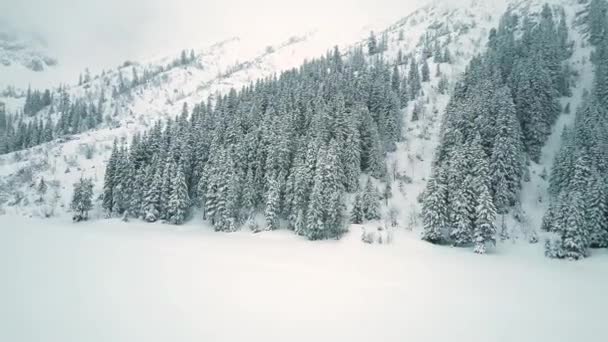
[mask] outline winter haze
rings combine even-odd
[[[23,87],[30,83],[41,86],[56,85],[57,81],[72,82],[86,66],[96,73],[128,60],[139,60],[170,53],[186,48],[200,48],[231,37],[240,37],[249,44],[261,46],[278,43],[294,35],[303,34],[312,30],[320,30],[330,41],[343,42],[345,34],[356,29],[380,27],[402,17],[428,0],[406,0],[351,1],[345,0],[324,1],[320,0],[302,1],[263,0],[255,1],[242,0],[210,1],[184,0],[168,1],[158,0],[108,1],[90,0],[77,1],[65,0],[48,1],[42,0],[5,0],[0,3],[0,20],[15,30],[33,32],[46,40],[50,53],[58,58],[60,66],[48,74],[25,79],[19,74],[12,75],[9,83],[6,78],[0,80],[0,85],[17,84]]]

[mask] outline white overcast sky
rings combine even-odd
[[[201,47],[232,36],[238,36],[248,39],[253,38],[262,45],[275,43],[295,34],[300,34],[311,29],[340,31],[358,29],[369,24],[388,23],[400,19],[428,0],[301,0],[297,1],[275,0],[125,0],[0,0],[0,19],[20,29],[36,32],[46,37],[51,49],[63,64],[71,64],[78,67],[91,66],[93,70],[113,66],[127,59],[139,59],[173,52],[184,48]]]

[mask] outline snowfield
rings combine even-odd
[[[416,199],[428,182],[435,150],[440,140],[440,126],[450,94],[439,94],[435,61],[428,59],[432,80],[423,84],[424,95],[404,107],[404,137],[396,152],[388,154],[387,165],[412,179],[400,189],[395,183],[390,205],[399,209],[399,225],[390,244],[366,244],[361,241],[362,226],[354,225],[340,241],[309,241],[286,230],[254,234],[245,228],[235,233],[217,233],[203,222],[198,212],[183,226],[103,218],[98,197],[102,190],[105,167],[114,139],[127,140],[150,127],[155,121],[178,114],[185,102],[191,106],[218,92],[223,93],[299,65],[303,61],[322,54],[334,44],[321,32],[310,32],[277,45],[248,47],[241,39],[232,39],[196,52],[196,64],[169,68],[130,93],[109,102],[106,110],[115,124],[0,157],[0,342],[213,341],[450,342],[581,342],[606,341],[606,314],[608,307],[608,250],[592,250],[592,257],[575,262],[545,258],[543,244],[546,234],[538,231],[549,200],[543,169],[549,172],[561,144],[561,131],[572,124],[577,110],[593,83],[593,65],[588,61],[593,49],[586,42],[586,34],[577,23],[585,5],[578,0],[548,0],[553,5],[564,5],[571,39],[576,42],[573,55],[567,62],[576,75],[571,97],[560,99],[562,105],[570,104],[573,113],[560,116],[538,162],[530,165],[531,180],[522,186],[520,223],[510,216],[506,218],[512,240],[501,242],[486,255],[473,254],[471,249],[436,246],[420,240],[420,205]],[[496,27],[507,2],[523,13],[537,13],[543,1],[470,0],[470,6],[451,7],[456,1],[440,0],[417,11],[383,31],[389,42],[386,59],[395,61],[399,52],[421,58],[425,33],[435,33],[444,24],[452,36],[437,35],[452,50],[452,64],[441,63],[441,72],[453,87],[473,56],[484,51],[490,29]],[[95,183],[94,204],[90,222],[72,223],[69,207],[74,183],[81,177],[91,177]],[[117,82],[118,68],[84,86],[70,86],[69,94],[93,98]],[[338,43],[345,55],[367,41],[368,29]],[[177,55],[134,64],[141,74],[144,67],[167,66]],[[23,107],[23,98],[1,99],[11,113]],[[48,183],[49,191],[42,197],[35,186],[42,178]],[[422,105],[421,120],[411,121],[415,104]],[[539,234],[540,244],[528,244],[531,235]],[[128,80],[133,67],[128,66],[121,71]]]
[[[215,233],[196,222],[180,227],[159,224],[125,223],[115,220],[73,224],[66,219],[41,220],[2,216],[0,220],[0,341],[291,341],[586,341],[605,341],[605,314],[608,301],[605,291],[608,280],[608,253],[596,252],[593,257],[575,263],[548,259],[542,256],[542,245],[503,243],[485,256],[475,255],[467,249],[451,249],[422,242],[414,232],[397,231],[392,245],[368,245],[360,241],[359,227],[354,227],[342,241],[308,242],[286,231],[253,234],[245,231],[231,234]]]

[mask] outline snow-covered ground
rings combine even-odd
[[[196,224],[178,228],[163,224],[125,223],[115,220],[75,224],[63,219],[40,220],[1,216],[0,224],[0,341],[79,341],[379,341],[552,341],[604,341],[608,255],[604,253],[576,263],[543,258],[539,245],[503,244],[487,256],[474,255],[467,250],[439,247],[419,241],[415,234],[399,230],[392,245],[369,245],[361,243],[356,226],[342,241],[309,242],[284,231],[255,234],[244,232],[229,234],[215,233]]]

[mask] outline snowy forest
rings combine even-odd
[[[256,215],[262,215],[265,229],[274,229],[284,226],[313,240],[339,237],[346,229],[347,218],[345,196],[360,189],[360,176],[362,172],[381,180],[388,174],[384,157],[402,137],[402,102],[417,96],[428,70],[411,58],[409,77],[401,76],[398,68],[383,61],[380,54],[369,63],[361,47],[345,58],[336,48],[326,56],[304,64],[298,69],[285,72],[278,77],[262,80],[245,88],[197,105],[191,111],[185,105],[181,115],[164,123],[158,122],[152,130],[134,138],[128,147],[124,143],[116,145],[107,166],[104,183],[103,207],[109,215],[141,218],[151,222],[159,220],[181,225],[190,215],[192,207],[200,208],[204,219],[209,221],[218,231],[235,231],[245,224],[256,230]],[[380,196],[365,196],[367,218],[377,218]],[[371,54],[375,54],[375,44],[372,35],[368,49]],[[378,193],[368,185],[368,193]]]
[[[551,205],[544,217],[542,227],[544,231],[556,233],[560,238],[546,242],[546,255],[553,257],[578,259],[589,255],[589,248],[608,248],[608,23],[607,19],[608,3],[601,0],[595,0],[590,3],[590,9],[588,18],[589,40],[596,48],[592,60],[595,70],[594,89],[585,100],[584,104],[577,111],[573,127],[569,127],[563,131],[563,144],[554,164],[549,180],[552,199]]]
[[[517,206],[523,182],[528,182],[528,165],[539,160],[542,148],[560,111],[569,112],[570,107],[561,108],[557,97],[569,95],[571,72],[561,63],[571,54],[571,45],[563,14],[554,12],[546,4],[537,22],[505,13],[499,28],[490,33],[487,53],[471,61],[463,80],[457,84],[442,125],[442,140],[437,152],[433,172],[424,194],[423,213],[424,228],[423,239],[433,243],[461,246],[474,245],[476,253],[484,253],[488,244],[495,244],[497,236],[507,239],[504,216]],[[589,247],[606,247],[608,243],[606,163],[608,159],[606,140],[606,69],[608,60],[604,50],[608,39],[605,34],[606,20],[605,1],[594,1],[590,5],[590,13],[586,19],[591,43],[599,46],[595,55],[596,82],[595,89],[577,114],[575,127],[564,132],[565,142],[551,172],[550,181],[552,197],[551,208],[544,219],[543,230],[554,232],[558,238],[546,242],[546,256],[575,259],[587,256]],[[524,20],[522,32],[515,32],[519,20]]]
[[[143,68],[143,72],[139,73],[129,60],[116,69],[117,79],[116,84],[112,84],[111,77],[113,73],[104,71],[99,75],[92,76],[88,69],[79,76],[77,85],[85,90],[83,96],[71,96],[64,85],[60,85],[54,90],[48,89],[40,90],[29,87],[24,95],[25,102],[21,111],[13,114],[7,113],[5,109],[0,108],[0,155],[33,147],[60,138],[74,135],[98,128],[104,124],[108,126],[114,125],[113,118],[117,116],[119,108],[114,102],[110,104],[115,107],[113,112],[108,113],[108,103],[110,99],[118,102],[122,98],[128,98],[137,86],[141,85],[148,86],[153,83],[154,77],[164,71],[174,67],[185,66],[195,62],[194,52],[182,50],[180,56],[167,65],[154,68]],[[89,91],[91,81],[101,78],[104,85],[111,90],[111,94],[106,94],[104,86],[98,94]],[[9,88],[5,91],[16,97],[15,91]],[[123,75],[123,70],[129,70],[130,76]]]
[[[524,218],[521,192],[530,184],[532,167],[549,165],[540,178],[548,179],[548,210],[526,237],[532,244],[542,240],[547,258],[579,259],[589,256],[593,248],[608,248],[608,3],[604,0],[591,0],[575,19],[585,30],[586,44],[592,46],[594,85],[574,109],[568,100],[580,79],[569,61],[576,48],[569,29],[565,8],[545,4],[537,14],[507,10],[494,29],[482,31],[487,38],[486,50],[461,64],[464,73],[452,83],[442,73],[442,64],[452,64],[449,33],[444,43],[429,32],[422,34],[416,51],[391,53],[392,43],[406,39],[403,26],[391,41],[387,31],[367,36],[345,53],[336,48],[295,68],[224,93],[218,92],[191,107],[185,100],[182,111],[172,119],[145,122],[147,130],[115,141],[103,175],[103,193],[93,194],[93,180],[83,177],[74,187],[74,201],[69,205],[76,221],[88,219],[88,212],[99,202],[106,216],[180,225],[189,220],[205,220],[217,231],[233,232],[245,227],[254,231],[286,228],[311,240],[339,238],[351,225],[383,220],[396,226],[397,208],[387,206],[395,181],[400,177],[388,154],[399,154],[398,143],[403,141],[408,124],[414,125],[426,105],[436,108],[423,90],[425,83],[437,94],[449,94],[449,102],[440,116],[439,143],[433,155],[431,172],[415,195],[422,209],[408,214],[421,218],[422,239],[433,244],[467,247],[482,255],[499,240],[511,240],[508,225]],[[0,108],[0,155],[104,127],[112,128],[121,106],[140,86],[154,88],[155,76],[174,67],[185,67],[199,63],[194,51],[182,50],[180,55],[153,67],[126,62],[113,71],[92,77],[88,69],[77,79],[80,92],[70,93],[66,87],[42,90],[28,88],[23,109],[10,115]],[[572,115],[575,119],[561,131],[561,144],[552,164],[542,163],[543,151],[561,115]],[[101,78],[101,84],[89,92],[91,81]],[[178,111],[182,102],[178,102],[171,115]],[[465,32],[474,26],[459,27]]]

